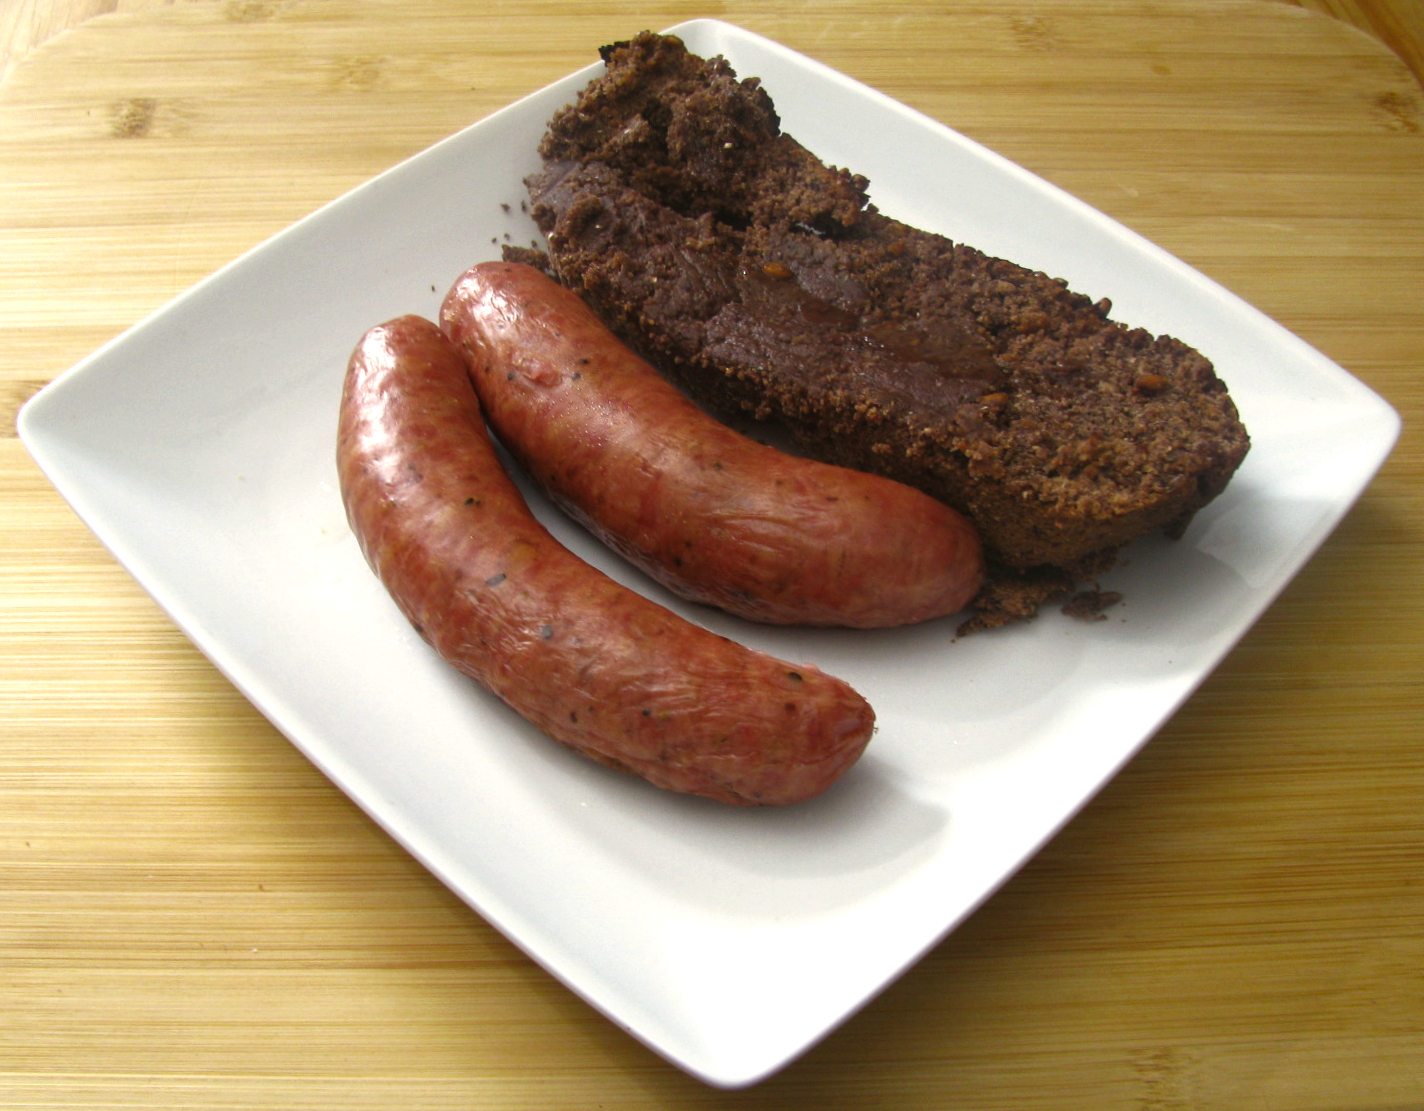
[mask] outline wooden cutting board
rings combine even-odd
[[[232,0],[99,18],[37,50],[0,87],[0,723],[0,1104],[13,1107],[745,1107],[1362,1111],[1424,1106],[1424,745],[1424,467],[1424,97],[1401,63],[1364,35],[1300,9],[1246,2],[1050,2],[580,5],[422,0]],[[774,37],[954,126],[1144,233],[1281,321],[1381,392],[1406,418],[1401,444],[1351,516],[1217,673],[1115,782],[972,919],[859,1016],[780,1075],[747,1094],[714,1093],[661,1062],[564,990],[448,893],[303,760],[195,650],[99,546],[37,472],[12,432],[17,406],[45,382],[237,254],[429,143],[589,61],[600,42],[708,14]]]

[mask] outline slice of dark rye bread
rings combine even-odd
[[[976,523],[996,570],[965,630],[1018,620],[1107,568],[1122,545],[1158,528],[1178,537],[1198,510],[1222,490],[1248,451],[1249,439],[1226,388],[1207,359],[1181,341],[1111,321],[1109,304],[1068,290],[1065,282],[898,222],[869,205],[865,178],[825,165],[781,129],[772,101],[755,77],[741,81],[723,58],[697,58],[675,37],[646,33],[602,49],[606,70],[552,120],[539,149],[545,168],[528,180],[533,216],[547,239],[547,258],[531,257],[583,297],[623,339],[716,413],[775,421],[810,456],[906,481],[963,511]],[[950,199],[952,181],[936,185]]]

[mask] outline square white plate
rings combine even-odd
[[[223,269],[56,380],[23,410],[19,432],[40,466],[96,534],[207,656],[322,770],[469,904],[580,996],[668,1059],[715,1086],[745,1086],[775,1071],[847,1017],[957,925],[1104,784],[1206,676],[1337,524],[1390,451],[1400,426],[1394,410],[1343,370],[1220,287],[1109,219],[938,123],[774,43],[718,21],[697,21],[674,28],[698,54],[724,53],[743,76],[761,75],[790,133],[826,160],[867,174],[882,211],[1059,276],[1092,297],[1111,296],[1119,318],[1186,339],[1216,361],[1254,437],[1254,450],[1226,493],[1199,516],[1183,541],[1144,540],[1110,583],[1130,600],[1105,623],[1078,623],[1051,611],[1031,624],[955,642],[953,621],[876,633],[762,629],[674,602],[533,496],[555,534],[592,562],[692,618],[785,658],[810,661],[852,682],[878,709],[879,731],[863,761],[825,797],[793,809],[743,810],[661,792],[562,750],[434,657],[399,616],[357,551],[337,495],[332,446],[346,356],[367,327],[412,310],[433,317],[445,289],[467,265],[538,234],[519,206],[546,119],[599,69],[597,63],[455,135],[324,208]]]

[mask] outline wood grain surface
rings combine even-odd
[[[0,0],[0,82],[19,59],[52,37],[100,15],[145,11],[191,2],[208,3],[212,0]],[[1285,3],[1334,17],[1375,37],[1399,56],[1417,77],[1424,81],[1424,0],[1257,0],[1257,2]],[[260,10],[262,3],[247,3],[248,12]],[[241,10],[243,2],[238,0],[228,6]]]
[[[1401,57],[1346,23],[1290,4],[1225,0],[725,3],[719,5],[425,0],[127,3],[52,37],[38,5],[24,4],[37,40],[0,86],[0,908],[0,1106],[18,1108],[867,1108],[1026,1111],[1413,1111],[1424,1107],[1424,380],[1424,96]],[[779,1075],[745,1092],[715,1092],[667,1065],[573,997],[456,899],[307,763],[172,625],[51,490],[13,433],[17,407],[47,381],[248,247],[438,138],[587,62],[603,40],[710,14],[774,37],[923,110],[1080,196],[1195,265],[1325,352],[1391,401],[1406,421],[1399,447],[1342,525],[1223,664],[1126,769],[982,909],[866,1009]]]

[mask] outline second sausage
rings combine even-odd
[[[914,623],[956,613],[968,604],[983,581],[981,544],[970,522],[949,507],[901,483],[791,455],[755,441],[706,414],[612,334],[579,297],[529,265],[488,261],[470,268],[448,291],[440,324],[465,355],[486,416],[499,438],[554,502],[674,593],[760,622],[872,628]]]

